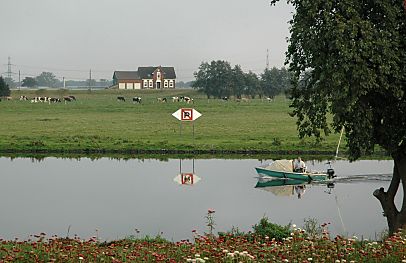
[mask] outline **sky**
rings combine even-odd
[[[88,79],[92,70],[92,79],[111,79],[115,70],[136,70],[140,66],[175,66],[178,81],[190,81],[194,79],[193,74],[202,62],[209,62],[213,60],[227,60],[232,66],[239,64],[246,73],[250,70],[259,74],[265,69],[267,60],[267,50],[269,50],[269,67],[283,67],[289,34],[289,22],[293,13],[293,8],[282,1],[275,6],[270,6],[268,0],[101,0],[0,0],[1,11],[0,20],[0,74],[7,76],[9,56],[11,60],[12,77],[18,82],[18,71],[22,80],[26,76],[34,77],[45,71],[53,72],[58,79],[83,80]]]

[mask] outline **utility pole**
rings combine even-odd
[[[89,77],[89,89],[91,92],[91,88],[92,74],[91,69],[90,68]]]
[[[10,80],[11,78],[11,73],[12,75],[11,66],[11,58],[9,55],[8,60],[8,67],[7,76]]]
[[[18,75],[19,73],[19,85],[18,89],[20,90],[21,85],[21,81],[20,76],[21,76],[20,71],[20,69]]]
[[[269,49],[267,49],[266,65],[266,69],[269,70]]]
[[[63,89],[67,88],[65,86],[65,77],[63,77]]]

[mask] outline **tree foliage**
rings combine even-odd
[[[40,75],[35,78],[36,82],[37,82],[38,86],[52,87],[56,87],[60,86],[60,82],[52,72],[42,72]]]
[[[3,78],[3,77],[0,76],[0,96],[10,96],[10,90],[9,86],[5,81]]]
[[[249,96],[253,98],[258,95],[261,97],[265,95],[270,96],[274,96],[287,89],[290,85],[289,74],[287,70],[274,68],[271,70],[265,70],[264,74],[261,75],[261,79],[254,73],[250,71],[246,74],[238,64],[231,68],[230,62],[218,60],[210,63],[202,62],[198,71],[194,73],[196,79],[193,84],[193,87],[205,93],[209,98],[213,97],[217,98],[233,96],[240,98],[243,96]]]
[[[37,82],[35,78],[31,77],[25,77],[22,82],[22,86],[25,87],[29,87],[31,88],[37,86]]]
[[[289,0],[296,10],[291,22],[289,45],[287,55],[287,62],[292,73],[294,86],[291,92],[292,98],[293,115],[297,117],[298,130],[301,137],[314,135],[319,138],[333,129],[337,132],[344,126],[350,158],[354,160],[365,154],[373,153],[375,145],[382,146],[395,160],[394,177],[387,193],[382,189],[373,194],[381,201],[392,234],[396,227],[406,225],[406,206],[399,212],[393,204],[393,198],[402,179],[404,194],[406,194],[406,78],[406,13],[403,6],[403,0]],[[333,120],[330,126],[325,116],[332,112]],[[273,4],[279,0],[272,0]]]

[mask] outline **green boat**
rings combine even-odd
[[[310,171],[302,172],[293,172],[292,160],[283,160],[277,160],[273,162],[269,165],[265,167],[257,167],[255,168],[258,174],[275,178],[284,179],[289,179],[307,181],[320,181],[325,180],[332,176],[333,176],[334,172],[331,168],[329,172],[314,172]]]

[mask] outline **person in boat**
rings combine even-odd
[[[306,172],[306,167],[305,162],[300,158],[302,157],[298,157],[298,158],[294,160],[293,165],[293,170],[294,172],[298,172],[302,173]]]

